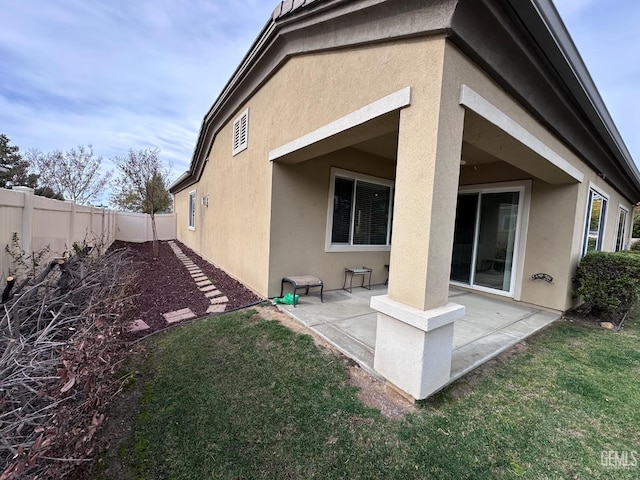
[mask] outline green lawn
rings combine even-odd
[[[121,449],[121,460],[127,462],[133,478],[148,479],[474,479],[514,478],[533,479],[640,479],[640,445],[640,335],[631,327],[620,334],[562,321],[531,340],[523,352],[503,358],[449,388],[401,420],[389,420],[358,402],[343,362],[329,350],[317,348],[310,336],[297,334],[278,323],[244,311],[196,322],[159,336],[148,345],[149,352],[135,437]]]

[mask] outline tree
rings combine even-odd
[[[116,165],[120,175],[116,182],[112,185],[115,192],[110,200],[116,207],[125,210],[149,214],[151,219],[153,236],[153,254],[156,259],[158,255],[158,243],[155,214],[165,211],[169,208],[172,202],[168,190],[168,181],[169,173],[167,169],[163,168],[158,157],[161,150],[156,149],[143,149],[136,151],[130,149],[126,157],[115,157],[113,161]]]
[[[44,186],[46,187],[36,187],[34,190],[34,194],[40,196],[42,196],[54,199],[63,201],[65,200],[64,196],[60,193],[53,190],[49,187]]]
[[[633,212],[633,220],[632,237],[635,238],[640,238],[640,208],[639,206],[635,206]]]
[[[22,158],[18,146],[9,145],[10,139],[4,134],[0,134],[0,188],[10,188],[14,186],[27,186],[32,188],[36,188],[38,179],[37,175],[29,173],[29,162]]]
[[[64,151],[57,150],[48,153],[44,153],[36,149],[27,152],[28,158],[39,178],[38,182],[40,186],[62,194],[66,198],[75,201],[80,204],[86,204],[95,199],[103,192],[111,177],[111,172],[102,174],[100,168],[103,157],[95,156],[91,144],[86,147],[80,146]]]

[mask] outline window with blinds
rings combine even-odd
[[[235,155],[248,148],[248,108],[234,121],[233,126],[233,144],[232,155]]]
[[[355,177],[351,178],[335,175],[333,179],[333,198],[331,228],[331,245],[374,246],[379,245],[386,246],[390,244],[390,228],[392,189],[390,182],[381,179],[379,183]]]

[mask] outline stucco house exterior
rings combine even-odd
[[[572,307],[572,278],[579,260],[588,249],[621,250],[629,245],[632,207],[640,198],[640,175],[551,0],[291,0],[281,2],[203,121],[190,169],[170,187],[175,197],[178,239],[264,297],[278,296],[283,276],[308,273],[322,277],[326,289],[342,288],[345,267],[373,267],[373,284],[388,281],[388,295],[373,298],[371,305],[378,313],[375,367],[388,380],[418,399],[441,387],[447,356],[431,353],[449,350],[454,321],[464,315],[464,308],[448,301],[449,283],[557,311]]]

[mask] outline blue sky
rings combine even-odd
[[[270,16],[278,0],[245,0],[241,2],[216,0],[0,0],[2,23],[0,30],[0,133],[4,133],[23,150],[35,148],[45,151],[92,144],[96,154],[104,157],[104,168],[111,168],[107,158],[126,153],[129,148],[159,147],[162,161],[171,165],[175,177],[188,168],[203,117]],[[640,163],[640,121],[636,112],[640,106],[640,35],[637,25],[640,21],[640,1],[618,0],[613,8],[610,0],[556,0],[556,5],[634,159]]]

